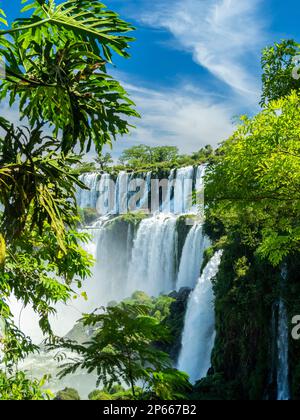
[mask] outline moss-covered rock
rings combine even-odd
[[[55,400],[71,400],[73,401],[80,400],[80,397],[77,391],[78,390],[76,390],[72,388],[66,388],[63,390],[59,391],[54,399]]]

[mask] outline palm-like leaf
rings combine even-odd
[[[101,3],[85,1],[68,1],[56,6],[54,2],[40,2],[32,3],[35,10],[31,18],[18,20],[13,25],[14,29],[8,32],[12,38],[0,37],[0,53],[6,60],[6,80],[2,81],[0,97],[4,98],[9,94],[11,104],[19,100],[21,116],[28,118],[32,127],[40,121],[47,121],[53,128],[54,137],[62,131],[62,148],[65,153],[72,150],[79,141],[82,150],[89,150],[93,141],[99,154],[104,144],[110,144],[119,135],[127,134],[132,126],[127,120],[131,117],[139,117],[138,113],[134,110],[134,104],[120,84],[107,74],[106,63],[111,60],[113,49],[123,56],[127,56],[128,38],[122,34],[132,27],[120,20],[116,14],[107,11]],[[58,22],[62,26],[58,32],[57,28]],[[117,35],[111,33],[116,31]]]

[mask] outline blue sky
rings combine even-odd
[[[152,145],[177,145],[184,152],[191,152],[209,143],[215,145],[227,137],[233,130],[232,118],[241,113],[253,114],[257,112],[261,85],[260,80],[260,53],[263,47],[284,38],[294,38],[300,41],[300,6],[295,0],[213,0],[104,0],[108,7],[119,12],[121,16],[133,23],[137,29],[135,34],[137,41],[132,45],[131,52],[132,58],[128,60],[116,58],[113,72],[127,87],[136,103],[142,116],[142,120],[136,122],[137,129],[130,135],[116,143],[114,149],[115,156],[126,147],[143,142]],[[18,15],[20,0],[2,0],[0,2],[11,19]]]

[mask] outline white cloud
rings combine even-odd
[[[234,110],[225,100],[221,101],[210,95],[205,92],[200,92],[197,88],[190,85],[177,86],[177,89],[168,89],[157,91],[141,87],[128,83],[123,83],[126,89],[130,92],[132,99],[136,102],[137,108],[142,117],[141,120],[136,120],[132,122],[137,126],[129,136],[125,136],[124,139],[115,143],[113,148],[114,156],[117,157],[123,149],[142,143],[153,146],[160,145],[173,145],[178,146],[181,152],[188,153],[195,151],[208,144],[215,146],[230,135],[233,131],[234,127],[231,121],[234,114]]]
[[[135,17],[144,23],[153,27],[167,29],[174,37],[176,41],[176,46],[185,49],[193,55],[194,61],[204,67],[216,77],[232,88],[236,92],[247,98],[248,103],[257,101],[259,89],[259,78],[254,76],[249,67],[253,68],[253,62],[259,62],[259,53],[265,41],[265,36],[262,21],[259,15],[258,11],[261,0],[175,0],[171,2],[167,0],[160,0],[155,3],[157,7],[152,8],[151,12],[145,12]]]

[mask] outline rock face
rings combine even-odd
[[[54,400],[71,400],[73,401],[80,400],[80,397],[78,393],[75,389],[70,388],[66,388],[63,390],[58,392]]]
[[[184,327],[184,323],[186,311],[187,307],[188,299],[192,290],[189,288],[181,288],[179,292],[174,291],[168,296],[174,299],[170,307],[170,314],[167,320],[167,324],[169,325],[173,339],[172,342],[167,350],[171,357],[176,364],[181,348],[181,344],[182,332]]]

